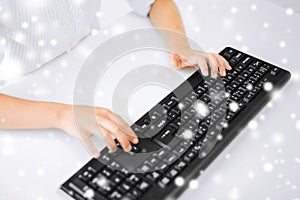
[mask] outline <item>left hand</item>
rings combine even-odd
[[[194,67],[199,66],[203,75],[208,76],[209,75],[208,71],[210,68],[210,73],[212,78],[217,78],[218,72],[219,72],[221,76],[226,76],[226,70],[230,70],[232,69],[229,64],[223,57],[218,54],[214,53],[209,53],[198,51],[193,50],[189,48],[183,48],[185,49],[180,49],[176,54],[171,52],[170,57],[170,62],[171,66],[177,69],[182,69],[186,67]]]

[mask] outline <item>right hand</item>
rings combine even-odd
[[[61,124],[59,128],[63,130],[71,135],[81,139],[84,144],[89,151],[97,158],[101,155],[100,154],[91,141],[91,137],[95,136],[105,140],[110,151],[113,152],[117,149],[114,139],[115,138],[119,141],[124,151],[129,152],[131,149],[131,143],[135,144],[138,143],[138,138],[127,123],[119,116],[115,114],[109,110],[105,108],[97,108],[86,106],[72,106],[67,105],[62,114]],[[80,119],[75,122],[74,117],[74,113],[76,113],[76,118]]]

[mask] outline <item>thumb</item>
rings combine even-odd
[[[175,68],[180,68],[181,59],[180,56],[179,56],[176,54],[171,53],[170,56],[170,65]]]

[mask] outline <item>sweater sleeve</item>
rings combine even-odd
[[[156,0],[127,0],[130,4],[132,8],[135,12],[141,16],[147,17],[148,16],[152,5],[155,1]]]

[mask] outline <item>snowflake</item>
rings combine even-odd
[[[263,86],[265,91],[270,92],[273,88],[273,84],[271,82],[267,82],[263,84],[265,85]]]
[[[264,28],[269,28],[269,23],[267,22],[266,21],[263,25]]]
[[[29,26],[28,22],[22,22],[21,26],[23,29],[27,29]]]
[[[197,189],[199,185],[199,184],[198,180],[191,180],[189,183],[189,187],[192,189]]]
[[[193,11],[194,10],[194,6],[192,5],[188,5],[188,7],[187,7],[189,11]]]
[[[101,18],[102,16],[102,15],[101,11],[97,11],[96,13],[96,17]]]
[[[108,35],[109,33],[110,32],[106,29],[104,29],[103,32],[104,35]]]
[[[23,44],[25,43],[25,35],[24,34],[20,32],[17,32],[13,35],[13,39],[17,42]]]
[[[298,120],[295,125],[298,130],[300,131],[300,120]]]
[[[25,176],[25,171],[22,169],[21,168],[18,172],[18,175],[22,177]]]
[[[0,122],[3,123],[7,120],[6,119],[2,117],[1,119],[0,117]]]
[[[286,42],[285,41],[281,41],[280,40],[279,45],[281,48],[285,48],[286,46]]]
[[[249,83],[248,83],[246,87],[247,90],[249,91],[253,90],[253,85]]]
[[[241,49],[242,51],[247,52],[248,52],[248,47],[246,46],[242,46]]]
[[[61,66],[63,67],[67,67],[68,66],[68,62],[66,60],[62,60],[64,61],[61,61]]]
[[[194,31],[198,33],[199,31],[200,33],[200,27],[196,26],[194,29]]]
[[[236,41],[240,41],[238,42],[242,41],[243,37],[240,35],[236,35],[236,38],[235,36]]]
[[[6,39],[5,38],[1,38],[0,41],[0,45],[4,46],[5,44],[6,46]]]
[[[202,101],[198,101],[194,106],[198,115],[204,118],[208,116],[209,112],[210,112],[208,106],[204,103]]]
[[[136,60],[136,56],[132,55],[131,54],[130,59],[131,61],[135,61]]]
[[[265,172],[269,173],[273,171],[273,164],[269,162],[268,162],[264,164],[263,168]]]
[[[35,23],[36,22],[38,21],[38,17],[36,16],[32,16],[31,19],[31,21]]]
[[[87,189],[84,194],[84,197],[88,199],[92,199],[94,197],[95,193],[93,189]]]
[[[239,106],[237,102],[232,102],[229,104],[229,108],[231,112],[237,112],[239,110]]]
[[[276,135],[273,135],[272,139],[275,144],[279,144],[282,143],[283,140],[282,135],[278,134],[274,134]]]
[[[103,176],[102,176],[98,178],[97,182],[96,182],[99,187],[103,187],[102,188],[107,186],[108,184],[108,180]]]
[[[232,156],[230,154],[226,154],[225,157],[227,159],[228,159]]]
[[[289,16],[293,15],[294,14],[294,10],[291,8],[287,8],[286,10],[286,14]]]
[[[233,20],[228,18],[226,19],[224,19],[223,24],[224,27],[227,28],[231,28],[233,24]]]
[[[258,124],[255,120],[251,120],[248,125],[248,126],[251,130],[255,130],[258,126]]]
[[[217,140],[220,141],[224,138],[223,137],[220,133],[217,137]]]
[[[255,178],[254,177],[254,174],[251,170],[248,174],[248,178],[251,179]]]
[[[37,175],[40,176],[44,176],[45,172],[43,169],[38,169],[37,171]]]
[[[288,61],[286,58],[283,58],[282,61],[282,63],[286,64]]]
[[[45,41],[43,40],[39,40],[38,43],[38,45],[42,47],[43,46],[45,45]]]
[[[234,188],[230,191],[228,195],[229,197],[229,199],[235,200],[240,198],[240,193],[238,189],[239,188],[234,187],[236,188]]]
[[[231,9],[231,13],[234,14],[238,13],[237,12],[237,8],[236,7],[232,7]]]
[[[50,43],[52,46],[56,46],[57,44],[57,39],[51,39]]]
[[[183,186],[185,182],[184,178],[179,176],[179,177],[176,178],[175,181],[174,180],[176,186],[181,187]]]
[[[46,68],[43,72],[43,75],[47,77],[50,75],[50,71],[47,69]]]
[[[193,132],[192,131],[188,129],[189,130],[185,130],[182,134],[183,138],[187,140],[189,140],[193,138]]]
[[[256,10],[257,9],[257,5],[253,4],[252,6],[251,4],[251,10]]]

